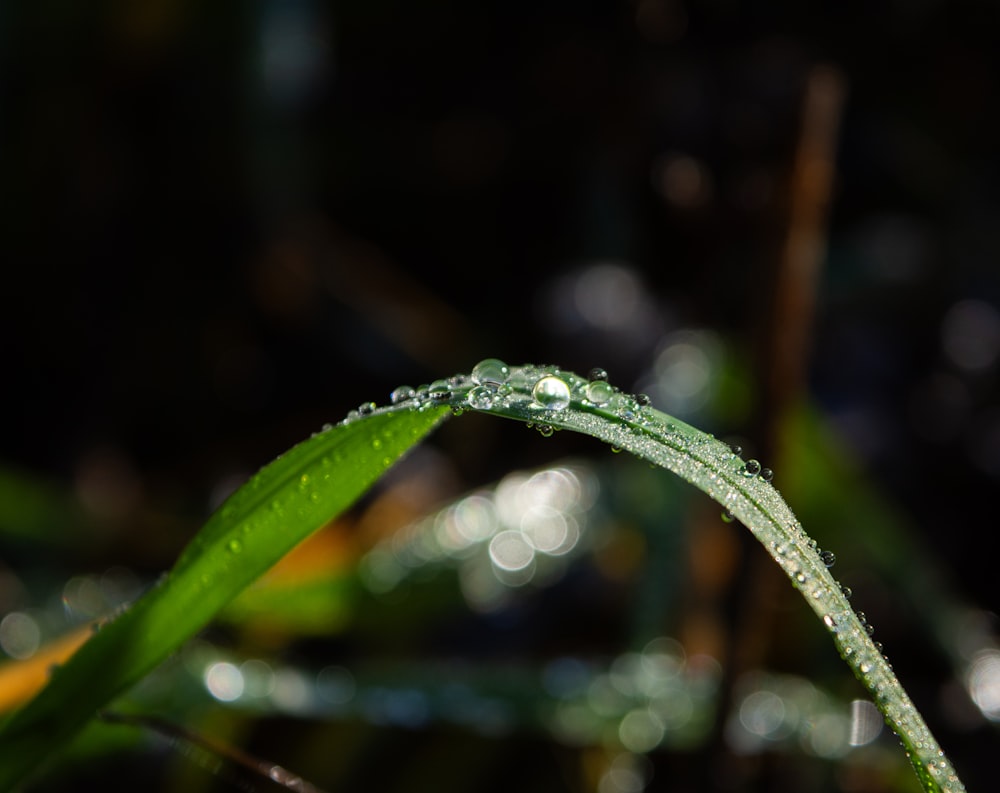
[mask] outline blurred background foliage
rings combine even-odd
[[[0,220],[7,405],[0,449],[0,616],[0,707],[24,700],[92,620],[130,600],[166,568],[214,506],[258,466],[364,400],[386,401],[391,388],[468,370],[482,356],[609,370],[616,386],[651,393],[655,405],[738,443],[765,463],[809,531],[838,556],[837,570],[971,790],[988,787],[1000,708],[1000,652],[996,651],[995,504],[1000,467],[1000,236],[998,16],[991,2],[767,3],[661,0],[510,3],[149,0],[145,3],[40,1],[0,7]],[[119,704],[287,766],[326,789],[641,791],[916,791],[916,782],[891,736],[881,735],[830,642],[757,547],[700,497],[635,461],[564,433],[552,439],[494,420],[466,416],[446,426],[357,509],[283,563],[206,634]],[[77,785],[175,790],[275,789],[263,776],[150,730],[96,723],[37,789]],[[517,502],[578,530],[577,539],[511,577],[488,556],[489,539],[517,516]],[[535,507],[510,499],[541,465],[576,495]]]

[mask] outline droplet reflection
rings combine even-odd
[[[41,639],[41,632],[38,624],[34,618],[23,612],[10,612],[0,622],[0,649],[12,658],[20,660],[28,659],[36,653],[39,647]]]
[[[494,489],[474,492],[439,512],[402,529],[373,548],[361,561],[362,577],[371,592],[387,594],[407,578],[432,565],[457,565],[463,593],[472,609],[486,611],[499,609],[506,600],[504,590],[534,581],[536,568],[542,573],[539,580],[550,581],[559,575],[589,529],[588,513],[597,495],[597,479],[586,467],[575,465],[549,468],[534,472],[513,472],[500,481]]]
[[[204,673],[204,683],[210,694],[216,699],[222,702],[232,702],[240,698],[244,694],[245,682],[240,668],[230,662],[218,661],[207,667]]]
[[[502,570],[511,571],[516,571],[524,569],[532,562],[534,555],[534,549],[521,532],[512,530],[507,530],[496,535],[490,543],[489,548],[490,557],[495,565]]]
[[[986,718],[994,722],[1000,722],[1000,650],[994,649],[987,649],[979,652],[974,656],[967,673],[967,686],[970,697]]]

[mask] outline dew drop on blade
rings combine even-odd
[[[489,358],[481,361],[474,367],[471,374],[473,382],[479,385],[499,385],[506,382],[509,378],[510,372],[509,366],[499,359]]]
[[[480,410],[487,410],[493,407],[494,399],[494,391],[490,387],[483,385],[478,385],[470,390],[467,397],[467,401],[470,407]]]
[[[619,403],[617,412],[619,416],[627,421],[632,421],[636,416],[635,412],[639,406],[633,398],[627,396],[623,396]]]
[[[442,401],[449,399],[451,395],[450,387],[447,381],[443,379],[440,379],[433,382],[428,389],[428,394],[432,399]]]
[[[756,459],[751,459],[746,462],[744,470],[745,470],[745,475],[749,477],[755,477],[761,472],[761,464]]]
[[[599,367],[595,367],[590,370],[588,377],[592,381],[607,381],[609,376],[607,371]]]
[[[562,410],[570,404],[570,391],[568,385],[561,379],[551,374],[538,380],[532,390],[532,395],[536,403],[546,410]]]
[[[774,473],[771,468],[763,468],[760,473],[760,477],[767,483],[771,483],[773,479]]]
[[[596,379],[586,387],[586,398],[595,405],[600,406],[606,405],[611,399],[614,393],[614,388],[604,380]]]
[[[833,552],[826,550],[820,552],[819,556],[824,565],[828,568],[830,568],[834,566],[836,562],[836,556]]]
[[[414,397],[415,395],[415,390],[410,386],[404,385],[398,387],[391,392],[390,397],[391,404],[398,404]]]

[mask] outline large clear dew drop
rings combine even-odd
[[[561,379],[552,375],[548,375],[537,381],[532,391],[532,395],[536,403],[547,410],[563,410],[570,404],[570,390],[567,384]]]
[[[508,365],[499,359],[491,358],[483,360],[476,364],[471,373],[472,379],[477,385],[487,385],[498,386],[508,381],[510,374],[510,369]]]

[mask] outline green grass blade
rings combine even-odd
[[[459,376],[395,400],[397,404],[352,417],[334,429],[300,445],[255,476],[214,515],[160,585],[80,650],[44,691],[0,730],[0,788],[8,788],[90,719],[98,708],[138,679],[195,632],[238,593],[306,535],[347,506],[370,485],[392,461],[421,438],[449,411],[473,410],[527,422],[548,436],[556,429],[569,429],[598,438],[669,470],[708,494],[748,527],[783,570],[830,633],[839,650],[901,741],[924,789],[931,793],[959,793],[966,789],[828,569],[820,553],[776,490],[760,474],[760,465],[751,466],[718,440],[600,381],[592,382],[552,367],[513,367],[492,360],[479,363],[470,377]]]
[[[447,406],[431,403],[423,406],[377,413],[361,421],[339,424],[298,445],[257,473],[214,514],[159,584],[86,643],[52,678],[48,686],[0,727],[0,790],[7,790],[42,763],[46,756],[64,746],[105,704],[140,679],[209,622],[218,611],[310,533],[346,509],[375,482],[392,463],[427,434],[450,411]]]

